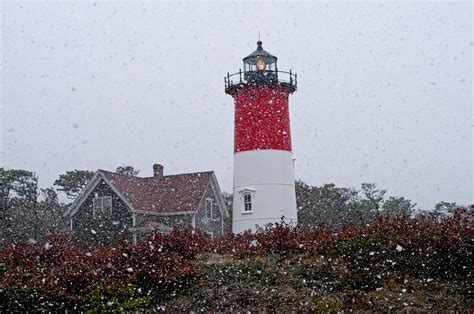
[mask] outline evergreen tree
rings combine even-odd
[[[127,166],[123,165],[125,166],[120,166],[116,168],[116,171],[117,173],[129,176],[136,176],[138,175],[140,171],[135,169],[133,166]]]
[[[58,186],[58,190],[64,192],[68,198],[72,200],[76,199],[82,190],[93,176],[94,172],[86,170],[78,170],[76,169],[72,171],[68,171],[64,174],[61,174],[57,180],[56,179],[53,185]]]

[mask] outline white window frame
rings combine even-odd
[[[240,199],[242,206],[241,213],[239,214],[245,215],[252,214],[254,210],[254,204],[256,195],[256,191],[255,188],[251,187],[245,187],[240,190],[239,189]],[[246,210],[246,195],[250,195],[250,210]]]
[[[209,198],[206,198],[206,217],[209,219],[213,219],[214,214],[213,211],[213,199]],[[210,203],[210,217],[209,214],[208,206]]]
[[[244,192],[243,195],[243,212],[246,213],[251,213],[253,210],[252,205],[252,194],[249,192]],[[249,208],[248,210],[247,208],[247,204]],[[248,200],[246,199],[249,198]]]
[[[97,215],[96,210],[100,212],[101,214],[110,215],[112,214],[112,197],[110,196],[100,196],[102,197],[97,196],[93,199],[92,210],[93,218],[95,219]],[[110,212],[109,213],[105,213],[104,210],[104,200],[109,200],[110,202],[110,208],[106,209]],[[96,205],[99,200],[100,202],[100,210],[95,207],[97,207]]]

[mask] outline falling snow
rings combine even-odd
[[[0,289],[0,312],[296,312],[336,313],[351,312],[471,312],[474,307],[472,295],[472,267],[474,212],[472,201],[472,15],[471,3],[313,3],[121,3],[117,2],[36,3],[9,1],[2,5],[2,103],[0,111]],[[254,51],[256,41],[279,56],[261,54],[242,63],[242,53]],[[251,150],[260,156],[244,163],[246,173],[231,163]],[[288,167],[266,160],[264,154],[283,151]],[[239,230],[235,225],[238,217],[247,222]],[[260,192],[267,186],[274,188],[267,196]],[[264,202],[273,216],[261,212]],[[269,177],[259,176],[268,168]]]

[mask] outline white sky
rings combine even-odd
[[[254,50],[259,29],[264,48],[279,57],[279,69],[297,71],[299,89],[290,99],[293,146],[296,163],[296,177],[314,185],[332,182],[341,186],[359,187],[361,182],[373,182],[389,190],[387,194],[408,197],[427,210],[440,200],[469,204],[474,194],[473,175],[472,48],[472,7],[471,3],[310,3],[214,3],[50,2],[23,3],[10,1],[2,3],[2,56],[0,166],[32,170],[39,174],[41,186],[50,186],[59,174],[72,169],[115,169],[118,165],[129,164],[141,170],[141,175],[151,175],[153,162],[162,163],[167,174],[208,170],[215,170],[223,190],[230,191],[232,184],[233,130],[233,100],[224,91],[224,74],[238,72],[242,58]]]

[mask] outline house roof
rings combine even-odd
[[[145,177],[145,178],[129,176],[102,170],[98,170],[107,180],[126,200],[134,210],[161,213],[194,212],[198,209],[200,202],[213,175],[213,171],[163,176],[164,177]]]

